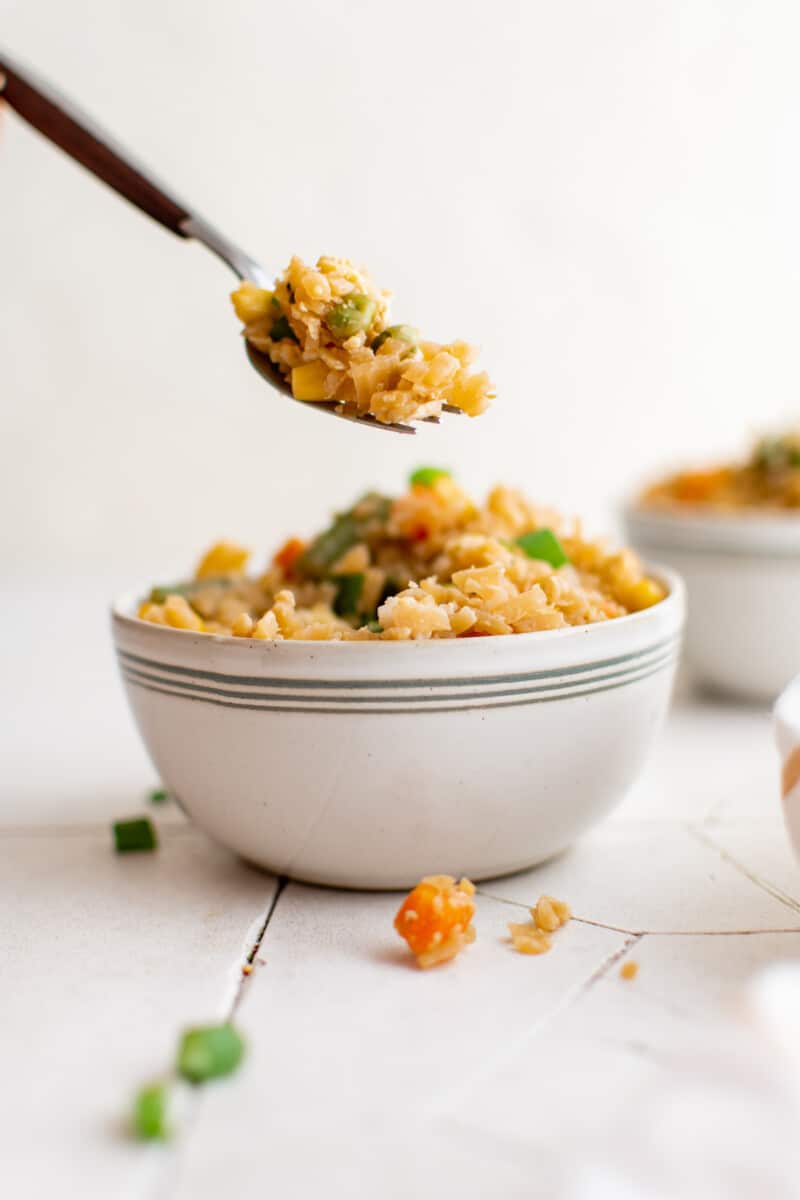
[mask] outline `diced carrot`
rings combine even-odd
[[[722,467],[699,471],[685,472],[675,478],[673,487],[677,499],[687,502],[697,501],[701,502],[712,496],[715,491],[726,483],[730,473],[728,468]]]
[[[447,875],[425,877],[408,895],[399,909],[394,922],[395,929],[406,941],[421,967],[426,968],[455,957],[464,946],[475,940],[475,931],[471,923],[474,915],[474,885],[465,878],[459,882]]]
[[[292,537],[286,541],[273,557],[273,564],[281,568],[286,576],[291,575],[294,566],[297,560],[304,551],[306,543],[302,540],[296,537]]]

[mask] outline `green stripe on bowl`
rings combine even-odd
[[[540,671],[488,676],[413,678],[405,680],[378,680],[352,679],[332,680],[299,678],[293,679],[228,674],[165,663],[119,649],[118,654],[124,665],[135,664],[139,667],[195,680],[242,686],[258,686],[279,689],[305,689],[310,691],[349,690],[407,690],[411,688],[456,688],[536,682],[541,680],[584,675],[609,667],[635,663],[657,651],[676,646],[680,640],[680,632],[637,651],[571,667],[553,668]]]
[[[463,692],[391,696],[341,696],[338,703],[362,706],[378,701],[391,706],[407,703],[426,705],[437,704],[443,701],[482,700],[557,692],[577,686],[579,681],[565,679],[561,682],[544,684],[534,687],[526,686],[496,690],[482,690]],[[266,689],[235,690],[169,678],[156,672],[148,672],[129,666],[123,666],[125,676],[135,682],[149,683],[173,688],[177,694],[218,696],[234,699],[282,702],[289,700],[300,703],[322,703],[324,698],[298,692],[290,696]],[[645,668],[664,665],[675,656],[669,650],[640,663],[632,664],[625,668],[595,675],[587,683],[598,683],[623,678]]]
[[[145,690],[192,702],[250,711],[300,713],[376,715],[393,713],[408,714],[447,712],[486,708],[505,708],[575,699],[632,685],[667,669],[674,662],[674,656],[665,656],[657,664],[631,672],[621,679],[597,680],[599,686],[582,686],[579,682],[573,686],[579,690],[569,690],[569,684],[546,695],[541,694],[543,690],[520,698],[492,702],[494,693],[485,693],[477,702],[471,703],[463,696],[460,704],[441,703],[436,707],[423,708],[419,703],[406,707],[374,707],[370,708],[354,706],[352,700],[343,700],[340,705],[307,707],[301,704],[281,703],[244,703],[221,698],[232,694],[223,692],[219,695],[197,694],[167,686],[160,686],[129,675],[127,671],[122,671],[127,683]]]

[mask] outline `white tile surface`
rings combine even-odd
[[[359,1177],[357,1195],[423,1195],[441,1155],[456,1160],[460,1147],[440,1144],[442,1118],[465,1088],[478,1090],[509,1042],[533,1037],[556,1009],[587,985],[592,975],[625,941],[618,934],[577,926],[565,930],[556,951],[540,959],[521,957],[508,945],[506,922],[515,915],[507,905],[481,898],[478,905],[479,939],[450,969],[419,973],[390,928],[398,897],[354,895],[290,886],[281,898],[264,946],[268,965],[248,994],[240,1019],[253,1044],[253,1056],[241,1083],[241,1111],[254,1114],[251,1141],[224,1116],[229,1107],[225,1095],[208,1095],[187,1153],[178,1196],[190,1200],[221,1195],[235,1154],[240,1162],[239,1196],[250,1199],[279,1190],[287,1199],[305,1197],[334,1185],[334,1195],[347,1195]],[[461,1165],[456,1193],[473,1196],[483,1194]],[[307,1152],[312,1129],[314,1153]]]
[[[3,866],[0,941],[3,1085],[0,1089],[3,1173],[18,1198],[82,1195],[93,1197],[146,1196],[152,1181],[168,1170],[167,1156],[134,1145],[123,1127],[135,1088],[170,1069],[180,1028],[190,1024],[223,1018],[229,1010],[241,977],[241,965],[263,922],[276,885],[269,876],[252,871],[189,829],[169,831],[156,854],[115,856],[108,831],[0,836]]]
[[[528,872],[483,884],[482,891],[530,906],[543,892],[567,899],[577,915],[633,931],[675,931],[767,929],[798,924],[797,915],[731,865],[717,850],[679,824],[633,825],[609,822],[593,830],[565,855]]]
[[[179,1135],[168,1150],[144,1148],[125,1139],[120,1123],[136,1085],[169,1066],[180,1028],[230,1011],[244,955],[263,924],[275,884],[210,845],[170,807],[150,810],[165,835],[157,856],[117,858],[110,849],[109,821],[142,810],[144,793],[156,782],[125,711],[106,638],[102,598],[116,590],[112,577],[68,588],[57,606],[33,583],[8,595],[15,622],[0,629],[10,717],[1,727],[3,774],[0,784],[0,1038],[4,1076],[0,1107],[4,1180],[22,1200],[80,1194],[90,1200],[207,1200],[325,1195],[335,1200],[437,1196],[444,1187],[464,1200],[529,1200],[795,1200],[798,1083],[743,1017],[742,994],[756,971],[800,952],[800,871],[784,837],[768,713],[681,696],[646,772],[615,814],[568,853],[537,870],[486,885],[478,902],[478,940],[455,964],[427,974],[415,970],[390,926],[399,898],[288,886],[278,900],[237,1015],[249,1041],[249,1056],[237,1077],[190,1096]],[[518,957],[505,939],[505,924],[545,891],[568,898],[578,916],[619,929],[573,923],[558,934],[549,956]],[[617,974],[625,954],[642,964],[636,980],[624,984]]]

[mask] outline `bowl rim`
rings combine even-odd
[[[649,545],[655,550],[724,555],[728,557],[749,558],[796,559],[800,554],[800,513],[773,511],[765,512],[752,508],[739,512],[713,510],[708,512],[698,505],[686,505],[679,508],[663,508],[647,505],[635,500],[622,506],[621,514],[633,544]]]
[[[644,562],[647,573],[667,587],[667,593],[661,601],[645,609],[603,621],[548,630],[539,630],[526,633],[489,636],[485,638],[438,638],[395,640],[275,639],[253,639],[224,634],[210,634],[159,625],[141,620],[134,611],[147,589],[137,589],[120,594],[110,605],[112,624],[134,633],[148,632],[163,638],[165,648],[168,641],[178,637],[182,645],[187,637],[198,639],[204,646],[237,647],[239,651],[248,651],[255,641],[275,652],[278,647],[312,647],[321,654],[342,654],[363,652],[362,648],[369,647],[374,654],[377,647],[416,647],[415,653],[441,652],[466,655],[479,653],[490,642],[524,646],[545,642],[549,644],[570,641],[577,637],[586,638],[601,631],[635,628],[655,619],[676,617],[678,632],[685,622],[686,592],[684,581],[678,572],[666,566]],[[458,645],[460,650],[451,649]]]
[[[659,520],[678,520],[707,521],[711,524],[730,526],[739,523],[751,527],[755,524],[775,525],[784,528],[788,526],[800,530],[800,509],[786,509],[749,506],[738,509],[723,509],[697,503],[677,502],[672,505],[649,504],[635,496],[622,502],[622,511],[624,516],[644,517]]]

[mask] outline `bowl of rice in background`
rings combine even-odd
[[[369,493],[310,542],[290,538],[261,575],[244,575],[244,551],[230,542],[213,546],[190,581],[122,599],[113,608],[113,632],[127,695],[145,743],[165,785],[191,818],[213,838],[259,866],[309,882],[359,888],[406,888],[427,874],[446,872],[482,879],[526,868],[561,851],[616,804],[637,776],[666,712],[685,613],[682,583],[670,570],[644,568],[630,551],[614,551],[584,538],[579,526],[505,488],[495,488],[483,506],[475,505],[444,471],[417,471],[408,492],[393,499]]]
[[[716,691],[743,699],[772,703],[800,668],[800,434],[760,439],[745,461],[683,472],[657,482],[629,505],[625,513],[626,533],[632,545],[645,557],[653,557],[678,571],[686,581],[689,607],[686,634],[686,659],[697,681]]]

